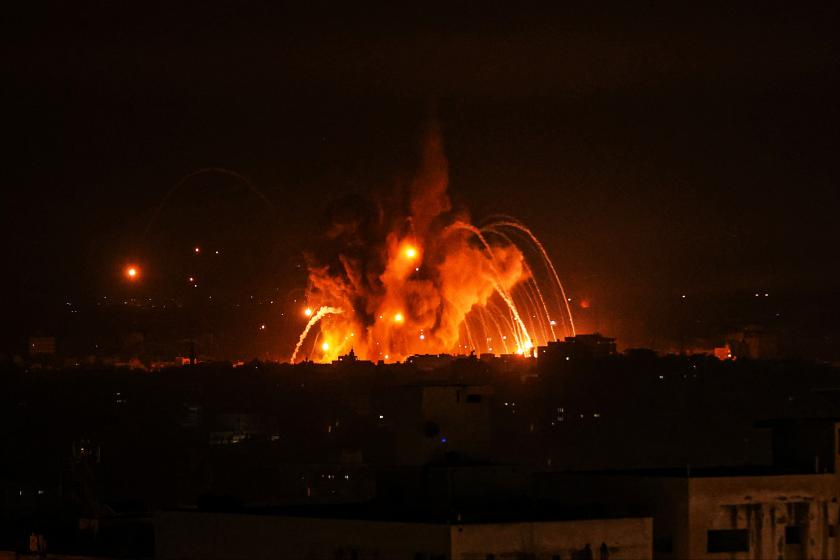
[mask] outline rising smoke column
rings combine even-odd
[[[420,170],[408,188],[406,200],[388,207],[355,196],[329,209],[329,224],[319,245],[307,257],[309,276],[306,294],[308,306],[319,311],[310,318],[291,361],[310,355],[315,361],[329,361],[352,350],[362,359],[396,361],[414,354],[501,351],[509,349],[528,354],[536,343],[545,343],[548,323],[555,324],[522,252],[507,235],[488,236],[470,224],[468,215],[453,211],[448,195],[448,167],[439,130],[433,125],[424,141]],[[308,331],[319,330],[319,346],[306,349]],[[528,290],[516,288],[532,282]],[[530,314],[532,309],[543,315]]]

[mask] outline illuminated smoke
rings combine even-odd
[[[465,213],[453,210],[447,194],[448,167],[438,129],[433,129],[425,142],[420,171],[408,189],[408,200],[388,206],[353,197],[330,209],[328,226],[319,245],[308,256],[309,277],[306,298],[307,305],[318,311],[311,316],[290,358],[293,363],[310,330],[318,326],[320,345],[313,350],[315,361],[331,361],[353,349],[361,359],[396,361],[415,354],[487,352],[532,354],[534,347],[561,336],[574,334],[574,325],[564,289],[545,249],[533,233],[517,220],[504,216],[476,228]]]

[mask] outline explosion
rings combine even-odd
[[[401,199],[378,204],[357,198],[345,201],[330,211],[330,220],[320,247],[307,256],[309,274],[304,315],[310,318],[290,358],[294,364],[305,344],[309,359],[326,363],[353,350],[361,359],[399,361],[416,354],[457,353],[532,354],[534,347],[566,335],[574,335],[574,324],[566,295],[557,273],[543,246],[528,228],[513,218],[503,216],[491,219],[480,227],[473,225],[465,212],[453,210],[447,193],[448,167],[438,129],[433,128],[425,143],[420,171]],[[307,344],[308,336],[318,326],[314,341]]]

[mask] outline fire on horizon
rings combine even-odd
[[[305,358],[326,363],[352,350],[362,359],[398,361],[414,354],[445,353],[516,353],[530,356],[534,347],[576,332],[566,293],[551,259],[536,236],[522,222],[507,216],[492,217],[479,226],[473,225],[467,213],[454,211],[447,194],[448,167],[438,129],[433,128],[426,139],[421,169],[410,188],[408,205],[397,209],[380,207],[370,232],[355,218],[335,225],[326,235],[332,254],[309,256],[305,316],[309,318],[289,361]]]

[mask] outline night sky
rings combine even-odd
[[[639,345],[652,342],[682,297],[715,299],[758,292],[821,303],[836,300],[840,232],[838,182],[838,11],[833,5],[656,12],[644,9],[557,13],[420,5],[406,12],[336,11],[327,4],[304,12],[249,3],[185,3],[173,5],[70,3],[7,15],[4,49],[3,281],[7,338],[49,328],[50,308],[126,292],[121,268],[129,261],[143,265],[143,297],[175,297],[185,290],[185,277],[199,270],[210,294],[233,301],[257,293],[274,293],[285,302],[304,286],[300,256],[323,226],[324,209],[352,193],[375,198],[410,180],[417,167],[423,131],[433,119],[439,122],[450,167],[450,193],[455,205],[469,208],[474,220],[503,211],[521,218],[543,240],[571,294],[591,302],[581,321]],[[143,233],[165,194],[185,175],[212,166],[241,173],[271,201],[273,208],[229,176],[206,174],[194,178],[169,199],[147,233]],[[201,245],[201,263],[190,251]]]

